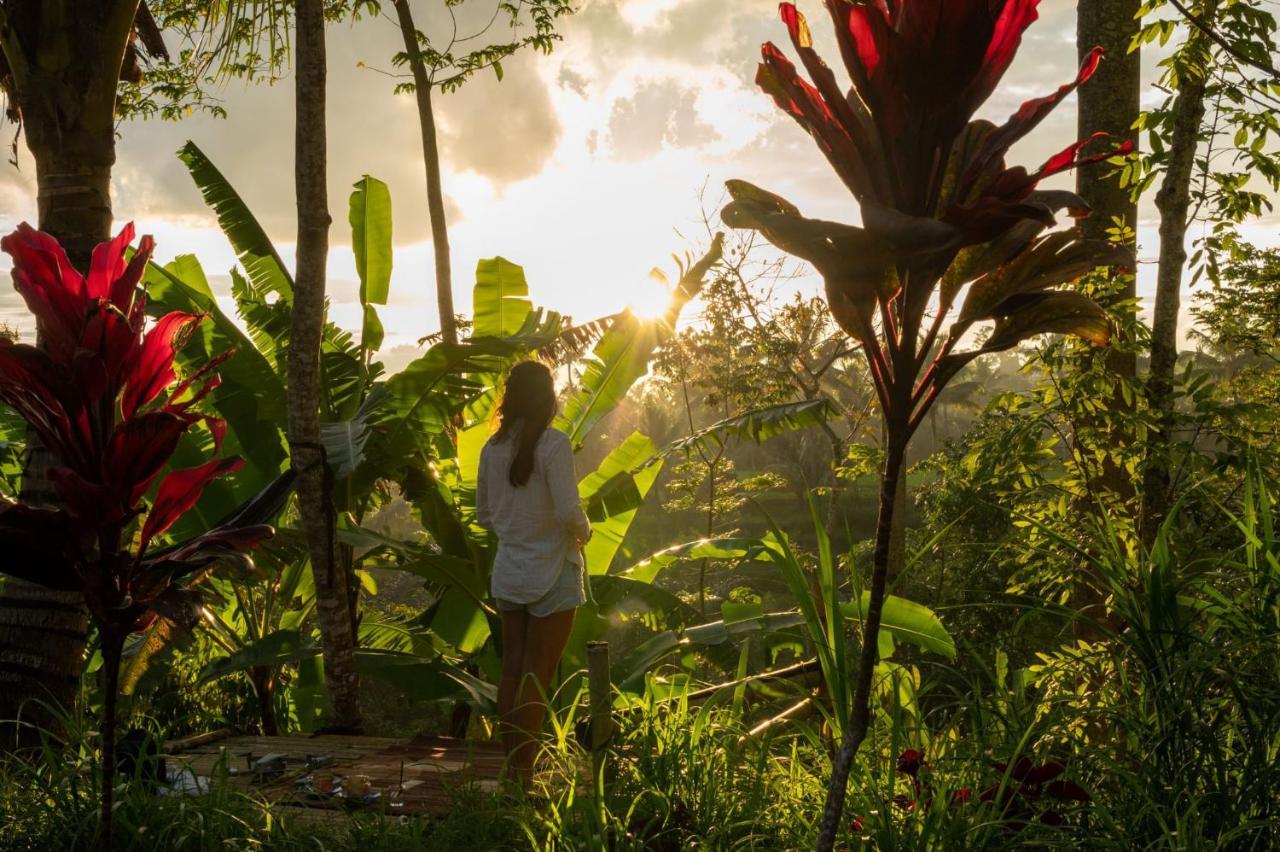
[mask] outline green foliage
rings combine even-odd
[[[217,168],[193,142],[188,142],[178,151],[178,157],[187,167],[205,202],[215,212],[220,227],[230,243],[255,293],[265,300],[270,293],[287,305],[292,302],[293,286],[292,278],[272,243],[241,197]]]
[[[522,268],[501,257],[482,259],[477,266],[473,303],[472,336],[477,337],[493,337],[498,338],[513,337],[519,333],[533,307],[532,302],[528,300],[529,290]]]
[[[0,497],[17,497],[26,440],[26,424],[10,407],[0,404]]]
[[[1166,95],[1156,106],[1143,112],[1136,127],[1145,134],[1147,155],[1124,166],[1119,179],[1138,196],[1152,189],[1170,158],[1173,129],[1173,102],[1180,87],[1189,80],[1204,80],[1208,113],[1199,131],[1195,170],[1191,188],[1192,217],[1209,225],[1191,258],[1194,284],[1204,273],[1216,281],[1220,255],[1229,254],[1235,225],[1273,210],[1271,195],[1280,187],[1280,125],[1275,114],[1280,101],[1280,77],[1273,71],[1259,75],[1258,70],[1270,67],[1277,48],[1275,15],[1262,0],[1186,0],[1179,9],[1165,0],[1147,0],[1140,11],[1143,22],[1134,46],[1174,43],[1175,47],[1161,61],[1159,86]],[[1212,35],[1206,35],[1187,15],[1206,27]]]
[[[222,99],[214,94],[229,78],[273,82],[286,72],[292,6],[280,0],[236,0],[213,3],[184,0],[149,0],[135,21],[134,29],[149,58],[144,70],[119,82],[116,109],[121,118],[180,120],[198,112],[220,118],[227,115]]]
[[[360,284],[359,299],[364,315],[361,345],[367,359],[382,346],[383,330],[374,305],[386,305],[389,292],[392,264],[392,221],[390,192],[386,184],[365,174],[356,184],[349,203],[349,222],[351,226],[353,250]]]
[[[415,30],[416,52],[398,52],[391,60],[397,68],[420,60],[426,69],[431,85],[445,92],[455,91],[476,74],[491,69],[500,81],[503,75],[502,62],[525,48],[549,55],[561,37],[555,30],[556,19],[575,11],[569,0],[487,0],[450,0],[442,5],[451,22],[450,38],[436,41],[421,30]],[[474,30],[460,29],[458,14],[476,8],[485,24]],[[407,81],[396,84],[396,94],[416,91],[414,82]],[[355,7],[367,6],[376,11],[382,4],[376,0],[357,0]]]
[[[1223,241],[1219,270],[1210,287],[1197,293],[1193,313],[1199,326],[1191,332],[1196,339],[1209,347],[1210,352],[1235,363],[1252,358],[1261,359],[1272,369],[1280,362],[1280,252],[1262,249],[1232,236]]]

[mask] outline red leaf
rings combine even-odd
[[[83,401],[67,370],[54,362],[47,353],[28,345],[18,344],[0,337],[0,400],[13,407],[34,430],[43,444],[64,464],[86,470],[90,466],[89,447],[82,439],[84,435],[77,427],[82,420]]]
[[[59,466],[49,469],[49,479],[59,500],[68,514],[78,525],[96,532],[96,528],[105,524],[117,524],[125,517],[126,509],[120,490],[103,483],[91,482],[70,468]]]
[[[909,749],[902,752],[897,761],[897,771],[908,775],[914,778],[918,773],[921,767],[924,763],[924,757],[922,752],[914,749]]]
[[[151,258],[155,244],[151,235],[144,235],[139,242],[138,247],[124,272],[111,287],[110,300],[123,311],[128,312],[130,307],[137,311],[145,300],[141,293],[137,293],[137,287]]]
[[[888,40],[890,31],[887,12],[883,8],[867,5],[857,5],[850,8],[848,23],[848,30],[851,36],[861,74],[869,81],[876,77],[884,61],[882,50]]]
[[[126,366],[133,358],[138,345],[138,331],[126,316],[114,305],[104,299],[91,304],[87,312],[79,348],[74,361],[87,400],[93,405],[106,394],[114,399],[118,393]]]
[[[1022,780],[1026,783],[1033,784],[1042,784],[1055,778],[1065,771],[1065,767],[1062,763],[1055,761],[1051,761],[1039,766],[1032,767],[1026,774]]]
[[[0,248],[12,255],[14,285],[41,326],[44,345],[55,358],[66,360],[74,351],[87,307],[83,279],[70,263],[65,252],[53,237],[21,223],[16,231],[0,239]]]
[[[120,482],[127,487],[129,506],[135,506],[143,497],[156,477],[168,462],[188,425],[181,417],[165,412],[151,412],[122,422],[115,428],[104,462],[104,474],[108,482]]]
[[[212,530],[179,544],[157,556],[156,562],[169,561],[185,562],[204,559],[229,551],[248,551],[263,541],[274,536],[276,530],[268,524],[253,524],[240,527],[222,527]]]
[[[880,152],[873,120],[861,100],[848,98],[840,82],[813,48],[811,34],[805,17],[791,3],[782,3],[780,9],[781,15],[788,28],[793,46],[799,55],[814,86],[802,85],[807,98],[821,101],[822,120],[814,124],[804,116],[805,111],[788,95],[783,109],[797,108],[792,113],[803,126],[820,139],[820,146],[837,172],[857,198],[885,199],[889,194],[883,174],[883,157]],[[765,85],[766,90],[772,92],[772,86]]]
[[[206,416],[203,419],[213,438],[215,452],[221,452],[227,429],[227,421],[222,418],[211,416]]]
[[[1010,65],[1020,45],[1023,32],[1038,18],[1037,8],[1039,0],[1006,0],[995,23],[993,32],[982,61],[982,71],[977,81],[973,95],[973,104],[975,108],[989,97]],[[985,0],[976,0],[985,6]]]
[[[1041,180],[1068,170],[1105,161],[1114,157],[1125,156],[1134,150],[1133,140],[1126,140],[1119,146],[1104,152],[1081,159],[1080,152],[1093,141],[1108,137],[1109,134],[1098,132],[1086,139],[1074,143],[1053,156],[1033,175],[1029,179],[1028,191]]]
[[[234,354],[236,349],[228,349],[212,358],[175,387],[170,394],[165,409],[177,413],[182,413],[196,405],[221,384],[220,376],[208,375]],[[202,386],[188,399],[179,401],[180,397],[190,388],[199,382]]]
[[[159,395],[174,378],[173,363],[176,351],[184,341],[184,336],[201,320],[199,316],[177,312],[173,312],[161,318],[146,335],[139,350],[128,366],[124,392],[121,402],[122,416],[126,418],[133,416],[136,411]]]
[[[112,284],[123,275],[125,268],[124,254],[134,235],[134,227],[131,222],[124,226],[116,237],[109,241],[100,243],[93,249],[89,272],[85,282],[86,297],[90,299],[110,299],[112,292]]]
[[[140,552],[145,552],[152,538],[163,533],[197,502],[206,485],[215,478],[238,470],[244,464],[241,458],[214,459],[200,466],[171,472],[161,481],[154,504],[142,529]]]
[[[1099,65],[1104,51],[1100,47],[1094,49],[1082,64],[1076,78],[1071,82],[1062,86],[1052,95],[1026,101],[1004,124],[989,134],[965,170],[965,175],[961,182],[965,188],[960,191],[961,198],[968,193],[968,188],[981,183],[984,176],[1002,168],[1001,161],[1011,146],[1024,137],[1033,129],[1068,96],[1092,77]]]
[[[1059,780],[1049,783],[1044,790],[1048,796],[1058,799],[1084,802],[1092,799],[1087,791],[1072,781],[1066,780]]]

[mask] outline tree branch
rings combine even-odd
[[[1274,80],[1280,83],[1280,70],[1272,65],[1252,58],[1244,54],[1221,35],[1201,17],[1192,12],[1179,0],[1167,0],[1171,5],[1189,22],[1236,60],[1266,74]]]

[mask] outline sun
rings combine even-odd
[[[666,313],[671,303],[672,293],[663,276],[652,274],[632,284],[628,297],[628,307],[638,318],[648,320],[658,319]]]

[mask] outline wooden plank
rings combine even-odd
[[[371,789],[383,794],[377,805],[366,809],[394,815],[439,814],[454,806],[457,791],[473,785],[485,790],[496,790],[504,756],[500,744],[433,737],[413,739],[328,735],[324,736],[192,738],[168,759],[199,776],[211,776],[221,768],[233,770],[225,779],[239,788],[252,790],[290,811],[320,811],[339,814],[348,809],[342,800],[309,798],[296,784],[309,771],[303,763],[307,756],[326,756],[332,761],[322,768],[339,776],[368,775]],[[271,753],[285,756],[285,776],[263,782],[248,771],[251,762]]]

